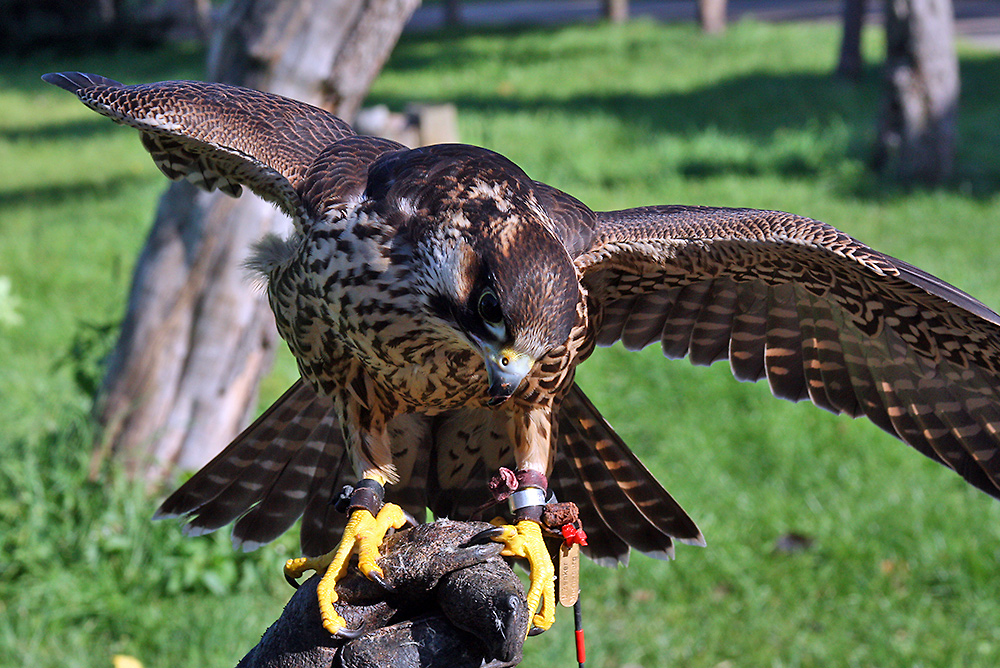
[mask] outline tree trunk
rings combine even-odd
[[[444,0],[444,24],[448,27],[456,27],[462,24],[460,0]]]
[[[719,34],[725,31],[727,20],[727,0],[697,0],[697,12],[699,24],[704,32],[710,34]]]
[[[951,175],[954,161],[959,87],[959,73],[954,37],[953,8],[950,0],[886,0],[887,53],[885,71],[886,97],[874,162],[877,169],[904,182],[916,181],[927,184],[940,183]]]
[[[162,25],[169,40],[197,39],[203,41],[208,39],[210,35],[212,9],[210,0],[162,0],[158,2],[150,2],[136,10],[158,24]]]
[[[259,380],[271,365],[277,334],[265,296],[251,284],[242,265],[251,243],[267,232],[286,234],[291,222],[272,206],[249,194],[235,200],[219,193],[206,194],[183,182],[172,184],[163,198],[135,271],[125,320],[94,409],[105,431],[95,452],[94,467],[110,452],[121,459],[130,474],[156,484],[177,467],[196,470],[226,445],[244,426],[255,407]],[[420,0],[236,0],[230,4],[215,31],[208,61],[208,79],[270,91],[322,106],[347,119],[352,117]]]
[[[627,21],[629,17],[629,0],[602,0],[602,11],[605,19],[613,23],[623,23]]]
[[[839,62],[835,73],[843,78],[856,79],[860,76],[863,62],[861,52],[861,37],[867,5],[867,0],[843,0],[843,8],[842,12],[843,28]]]

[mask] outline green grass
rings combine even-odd
[[[694,517],[709,540],[707,550],[680,546],[672,564],[635,555],[629,568],[611,572],[585,563],[583,599],[590,666],[995,666],[1000,655],[1000,580],[1000,505],[870,425],[772,399],[764,386],[735,383],[724,364],[707,369],[662,360],[656,349],[634,355],[617,348],[598,352],[580,371],[580,382],[634,449]],[[110,470],[97,482],[87,482],[89,432],[85,417],[104,327],[120,320],[130,272],[164,183],[134,137],[36,79],[44,71],[79,68],[131,82],[199,76],[201,54],[183,51],[4,60],[0,76],[0,277],[10,278],[10,292],[0,295],[0,665],[108,667],[115,653],[133,654],[149,666],[231,666],[256,640],[288,596],[276,566],[295,548],[292,536],[252,556],[230,554],[226,535],[185,540],[173,524],[148,522],[155,503]],[[778,208],[819,218],[962,287],[992,306],[1000,306],[1000,210],[999,56],[966,52],[962,59],[961,149],[955,182],[946,188],[912,191],[882,182],[863,167],[877,118],[879,34],[865,34],[869,68],[858,87],[830,79],[838,38],[835,26],[738,24],[721,38],[705,38],[691,26],[631,25],[406,36],[372,91],[372,99],[398,107],[409,101],[455,101],[463,140],[503,151],[534,177],[570,191],[597,209],[670,202]],[[571,616],[562,610],[555,629],[527,643],[525,666],[572,665]],[[810,536],[812,548],[791,554],[775,551],[775,541],[789,531]],[[267,401],[291,381],[294,371],[286,355],[266,385]],[[3,316],[13,302],[20,325]]]

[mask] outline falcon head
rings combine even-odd
[[[532,181],[512,161],[485,149],[460,145],[441,145],[394,153],[376,162],[369,172],[367,198],[378,203],[379,213],[399,231],[397,248],[409,258],[413,281],[426,314],[458,342],[475,350],[484,360],[491,406],[502,404],[513,395],[539,359],[566,343],[577,320],[582,295],[576,271],[564,245],[551,230],[546,214],[533,193]]]

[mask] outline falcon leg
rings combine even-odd
[[[530,583],[527,595],[527,606],[533,615],[528,635],[547,631],[555,621],[555,592],[554,583],[555,571],[553,563],[543,539],[540,525],[541,511],[545,504],[545,489],[547,482],[541,473],[521,471],[518,478],[527,473],[536,477],[527,485],[523,485],[509,497],[509,506],[515,518],[515,525],[500,525],[497,533],[490,535],[491,539],[506,545],[501,555],[524,558],[528,561],[530,570]],[[538,482],[542,486],[533,486]]]
[[[505,544],[505,549],[501,552],[502,556],[520,557],[527,559],[530,569],[530,583],[526,598],[528,610],[532,611],[539,610],[533,617],[529,634],[542,632],[549,629],[554,622],[555,612],[554,565],[543,540],[540,525],[536,520],[519,520],[516,525],[505,525],[498,527],[503,531],[492,540]]]
[[[346,575],[351,556],[357,551],[359,569],[368,578],[388,588],[382,571],[375,561],[380,557],[379,548],[389,528],[400,529],[407,523],[404,511],[395,504],[383,504],[383,487],[381,481],[366,478],[360,482],[351,495],[349,511],[350,515],[340,544],[332,551],[321,557],[289,559],[284,566],[285,577],[292,583],[307,571],[324,572],[317,588],[318,603],[323,626],[330,633],[338,636],[350,634],[345,621],[336,611],[333,605],[338,599],[335,588],[338,581]]]

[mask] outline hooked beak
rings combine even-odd
[[[535,360],[527,355],[517,352],[510,348],[500,348],[488,345],[484,345],[483,350],[483,355],[486,366],[489,386],[488,391],[490,397],[489,406],[499,406],[511,397],[533,366]]]

